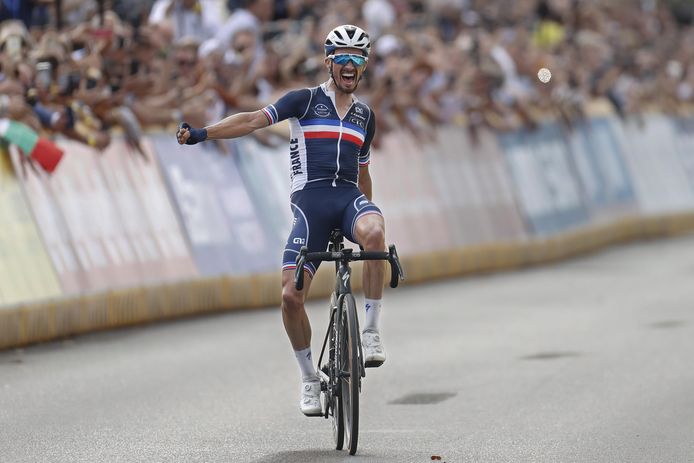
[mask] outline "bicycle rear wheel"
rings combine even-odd
[[[342,413],[344,421],[344,436],[346,446],[352,456],[357,452],[359,419],[359,398],[361,374],[361,369],[359,357],[359,336],[355,302],[352,294],[346,294],[343,298],[339,313],[342,319],[341,328],[341,343],[340,347],[341,357],[341,370],[343,374],[341,380],[340,402],[342,402]]]

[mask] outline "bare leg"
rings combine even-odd
[[[366,311],[363,325],[362,340],[364,352],[364,363],[366,367],[378,367],[386,360],[385,352],[379,332],[379,322],[381,310],[381,300],[384,283],[385,261],[364,261],[363,283],[366,300],[365,307]],[[385,227],[383,217],[378,214],[369,214],[358,218],[355,229],[355,237],[366,251],[385,251]]]
[[[308,272],[304,272],[304,287],[301,291],[297,291],[294,285],[294,270],[284,270],[282,274],[283,289],[282,294],[282,313],[284,326],[291,343],[301,371],[302,381],[300,401],[299,405],[303,414],[310,416],[316,416],[322,414],[322,409],[320,401],[320,384],[311,355],[310,347],[311,339],[311,327],[304,306],[304,302],[310,286],[311,278]]]
[[[282,273],[282,315],[285,329],[292,345],[293,349],[297,351],[310,347],[311,337],[311,326],[304,307],[304,303],[312,281],[309,272],[304,272],[304,287],[302,291],[297,291],[294,285],[294,270],[284,270]]]
[[[368,214],[359,218],[355,227],[355,237],[365,251],[385,251],[385,224],[382,216],[377,214]],[[384,282],[385,266],[385,261],[364,261],[363,283],[365,298],[379,300],[382,298]]]

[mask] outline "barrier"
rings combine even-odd
[[[58,143],[66,154],[54,174],[50,176],[38,170],[27,168],[17,151],[12,151],[12,159],[22,185],[66,294],[146,284],[172,278],[189,278],[197,273],[186,247],[151,154],[149,163],[135,154],[120,140],[115,140],[105,152],[99,153],[79,143],[63,140]]]
[[[683,118],[673,119],[670,121],[673,125],[673,130],[674,134],[673,141],[677,153],[682,164],[683,169],[691,187],[694,188],[694,117],[690,118]]]
[[[544,236],[564,231],[588,223],[588,212],[577,180],[573,172],[567,146],[556,123],[546,123],[533,132],[520,131],[501,135],[500,139],[516,190],[516,195],[531,233],[540,236]]]
[[[61,291],[58,280],[23,195],[18,181],[12,169],[9,154],[4,148],[0,147],[0,306],[26,300],[31,300],[57,296]]]
[[[265,147],[251,137],[228,141],[227,145],[238,161],[238,168],[259,217],[268,233],[268,246],[271,250],[271,254],[279,257],[272,262],[273,268],[277,266],[284,249],[285,242],[290,231],[293,218],[288,202],[290,190],[288,149],[285,142],[276,147]]]
[[[565,136],[570,150],[573,163],[582,189],[592,222],[597,223],[617,219],[635,213],[637,207],[636,200],[624,157],[623,147],[619,142],[615,120],[604,117],[596,117],[580,124]]]
[[[67,153],[52,177],[24,162],[15,150],[9,150],[18,181],[0,168],[0,224],[15,223],[0,229],[0,277],[0,349],[106,329],[195,314],[280,305],[280,256],[290,224],[286,146],[267,146],[252,139],[246,139],[181,147],[170,134],[149,134],[143,142],[145,158],[118,139],[102,154],[67,140],[59,143]],[[474,142],[458,127],[438,128],[430,141],[416,140],[411,133],[393,132],[384,136],[378,148],[373,148],[371,170],[374,181],[374,200],[385,213],[387,242],[396,242],[411,284],[441,278],[544,264],[632,240],[694,232],[694,120],[648,115],[640,125],[603,114],[569,130],[550,122],[533,132],[521,131],[499,134],[482,130]],[[312,284],[312,297],[325,297],[332,289],[331,266],[322,266]],[[354,289],[360,289],[362,266],[357,264],[352,278]],[[21,184],[29,205],[18,198]],[[26,240],[7,257],[16,240]],[[27,289],[39,280],[42,288]],[[42,300],[24,298],[28,292]],[[32,212],[35,224],[26,220]]]
[[[630,121],[619,125],[623,133],[622,138],[625,148],[624,152],[636,192],[640,211],[646,214],[662,214],[671,212],[675,213],[694,209],[694,191],[682,164],[678,148],[674,140],[677,136],[671,120],[661,115],[652,114],[645,117],[644,121]]]
[[[433,168],[438,167],[443,173],[446,183],[442,182],[442,196],[453,203],[447,214],[455,222],[455,247],[478,243],[520,240],[526,237],[525,227],[512,192],[512,181],[496,137],[491,131],[479,130],[477,142],[473,143],[465,131],[458,127],[444,127],[439,130],[439,141],[427,151],[434,162],[429,163]]]
[[[187,236],[189,245],[200,274],[207,276],[225,274],[235,275],[268,271],[279,267],[282,258],[272,250],[277,248],[270,239],[270,235],[263,226],[239,171],[234,156],[222,153],[215,143],[207,143],[196,147],[180,146],[170,134],[152,136],[159,162]]]

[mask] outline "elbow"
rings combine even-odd
[[[269,124],[267,118],[263,112],[260,110],[249,114],[248,124],[251,131],[257,130],[268,126]]]

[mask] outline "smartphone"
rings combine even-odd
[[[43,61],[36,64],[36,81],[38,86],[44,89],[48,88],[52,82],[52,64],[47,61]]]

